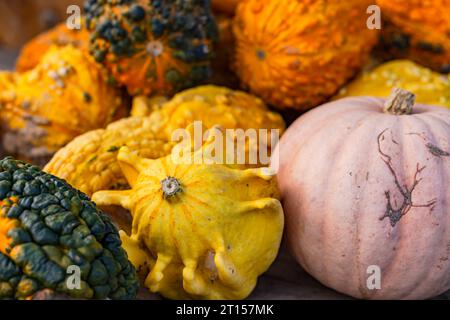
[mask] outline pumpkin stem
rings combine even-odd
[[[170,176],[161,181],[162,190],[163,192],[164,198],[169,198],[174,196],[180,192],[182,191],[181,185],[179,181],[175,178]]]
[[[390,96],[387,100],[384,106],[384,112],[396,115],[407,115],[412,114],[414,103],[415,105],[415,96],[412,92],[399,88],[394,88]]]

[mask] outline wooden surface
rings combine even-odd
[[[283,300],[299,300],[348,299],[353,299],[337,292],[322,285],[303,270],[288,253],[283,247],[277,259],[268,272],[259,279],[258,284],[255,290],[248,299],[259,299],[264,300],[268,299]]]
[[[260,277],[258,284],[255,290],[248,299],[263,300],[267,299],[284,300],[317,299],[353,299],[350,297],[346,296],[324,286],[306,273],[293,259],[289,254],[286,249],[282,248],[278,258],[266,274]],[[16,52],[0,50],[0,69],[11,69],[14,63]],[[139,299],[162,299],[157,295],[149,293],[144,287],[139,294]],[[447,293],[435,298],[450,300],[450,290]]]
[[[327,300],[331,299],[336,300],[347,300],[352,298],[337,292],[322,285],[308,274],[291,258],[286,249],[282,249],[278,258],[267,273],[261,277],[257,287],[249,299],[298,300]],[[450,291],[433,299],[439,299],[450,300]]]
[[[348,300],[353,298],[342,294],[324,286],[308,274],[294,261],[285,248],[282,248],[278,257],[267,273],[260,277],[256,288],[248,299],[251,300]],[[162,298],[158,295],[149,293],[145,288],[142,288],[137,299],[152,300],[158,300]],[[450,300],[450,290],[448,292],[434,299]]]

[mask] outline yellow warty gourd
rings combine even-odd
[[[186,127],[195,121],[202,121],[203,125],[208,128],[219,125],[227,129],[231,129],[240,128],[245,130],[251,128],[279,129],[283,134],[285,127],[284,121],[281,116],[277,113],[269,111],[266,105],[262,100],[244,92],[232,90],[224,87],[212,86],[202,86],[188,90],[176,95],[168,102],[164,104],[160,111],[152,114],[156,122],[160,123],[160,128],[169,136],[177,129]]]
[[[118,157],[123,171],[132,189],[123,191],[101,191],[93,194],[93,201],[100,205],[119,205],[129,210],[133,217],[131,234],[121,233],[123,244],[133,264],[146,276],[145,285],[151,290],[172,299],[242,299],[248,296],[256,285],[257,277],[267,270],[276,257],[281,241],[284,220],[273,171],[267,168],[246,169],[242,170],[214,162],[210,164],[185,162],[173,155],[156,160],[142,159],[128,148],[121,148]],[[205,157],[209,154],[207,145],[196,151]]]
[[[402,88],[415,94],[417,102],[422,104],[444,106],[450,109],[450,77],[448,76],[439,74],[408,60],[397,60],[383,64],[371,71],[367,71],[358,77],[346,87],[342,89],[336,98],[340,98],[352,96],[366,96],[385,97],[389,96],[393,88]]]
[[[123,146],[127,146],[131,149],[138,151],[141,156],[147,158],[158,158],[170,154],[171,146],[167,141],[157,136],[152,128],[153,124],[149,118],[132,117],[123,119],[111,124],[105,129],[100,129],[89,132],[76,138],[70,143],[55,154],[53,158],[43,170],[64,179],[79,190],[89,195],[98,190],[107,189],[123,189],[129,187],[121,171],[117,161],[117,152]]]
[[[109,123],[126,115],[127,111],[118,91],[108,84],[106,75],[89,56],[82,51],[71,46],[62,48],[51,47],[39,63],[34,69],[20,74],[7,72],[0,74],[0,124],[4,131],[2,139],[3,146],[8,153],[43,166],[51,158],[54,153],[77,136],[91,130],[104,127]]]
[[[259,99],[243,92],[235,91],[226,88],[211,86],[204,86],[184,91],[165,103],[162,98],[149,99],[141,97],[135,99],[133,114],[135,117],[124,119],[110,125],[105,130],[97,130],[78,137],[57,153],[45,168],[46,171],[66,180],[72,185],[88,195],[92,195],[95,191],[110,189],[122,189],[128,185],[120,170],[116,159],[119,148],[125,145],[143,157],[155,159],[169,154],[175,144],[172,141],[172,134],[176,129],[185,128],[195,121],[201,121],[203,125],[208,128],[218,125],[227,129],[240,128],[246,130],[250,128],[259,129],[278,129],[281,136],[285,129],[285,125],[280,115],[269,111],[265,104]]]

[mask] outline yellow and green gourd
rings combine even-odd
[[[95,204],[85,195],[74,189],[63,180],[42,172],[39,168],[8,157],[0,161],[0,299],[30,299],[43,290],[64,294],[68,297],[79,299],[131,299],[135,297],[138,289],[139,283],[136,271],[129,261],[125,252],[122,248],[118,231],[107,216],[97,209]],[[79,286],[71,280],[77,273],[80,278]]]

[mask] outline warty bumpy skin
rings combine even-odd
[[[130,299],[135,297],[139,284],[136,271],[128,260],[126,252],[122,249],[118,231],[107,216],[97,209],[87,196],[74,189],[64,181],[43,172],[39,168],[8,157],[0,161],[0,299],[29,299],[39,290],[47,289],[79,299]],[[67,271],[70,266],[77,266],[81,273],[80,289],[72,289],[67,283],[72,273]]]

